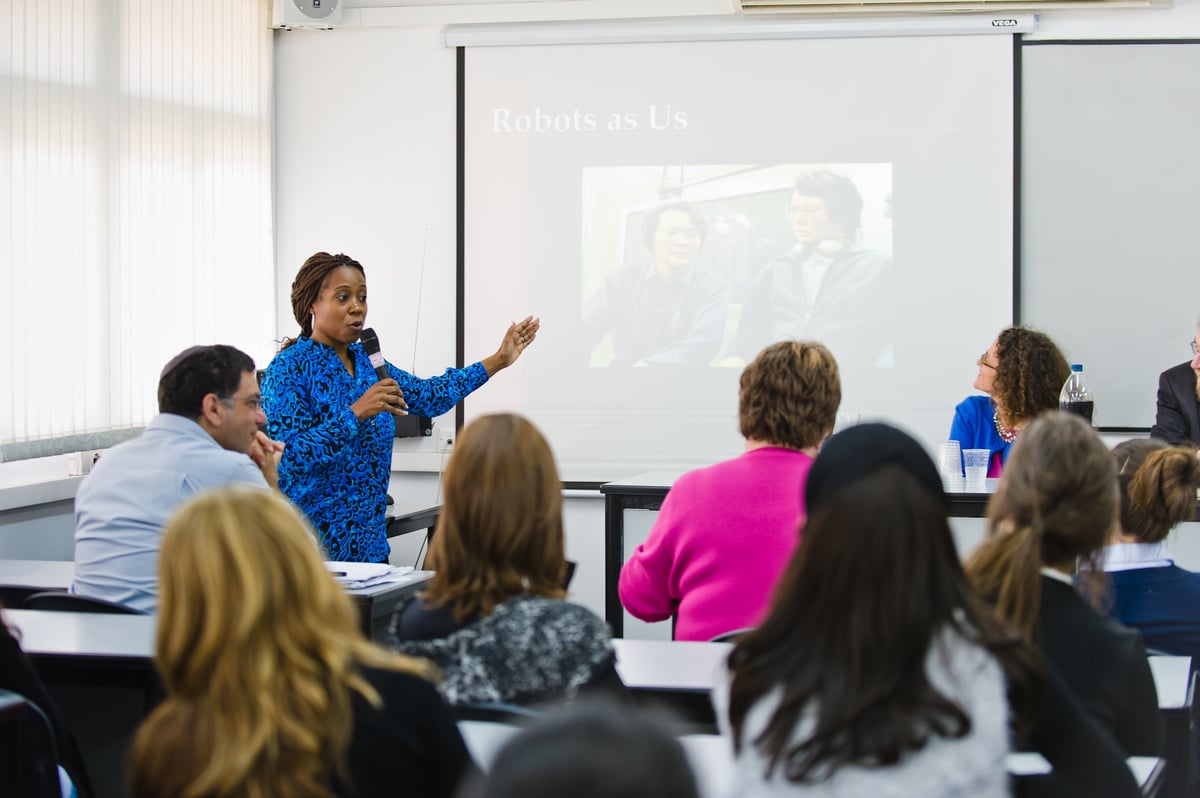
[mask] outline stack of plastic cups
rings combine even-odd
[[[948,440],[940,444],[937,463],[944,487],[947,492],[962,492],[964,488],[964,473],[962,467],[960,443],[955,440]]]

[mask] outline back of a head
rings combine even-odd
[[[499,753],[477,798],[697,798],[696,781],[681,745],[662,727],[629,708],[597,703],[583,703],[550,717],[515,736]]]
[[[1147,543],[1160,542],[1178,524],[1191,518],[1194,512],[1196,493],[1200,485],[1200,461],[1194,448],[1183,446],[1171,446],[1160,440],[1151,438],[1126,441],[1114,447],[1112,454],[1117,468],[1120,493],[1120,520],[1122,532]]]
[[[372,646],[362,637],[351,601],[325,568],[310,528],[298,511],[276,492],[245,486],[232,486],[200,494],[183,505],[166,527],[159,557],[160,605],[155,659],[168,696],[142,724],[131,751],[131,779],[136,795],[314,795],[331,795],[331,779],[344,763],[351,736],[352,692],[377,705],[381,697],[359,672],[358,665],[370,665],[428,675],[426,666]]]
[[[794,580],[800,594],[793,597],[792,613],[813,602],[834,614],[826,616],[822,609],[812,610],[813,619],[838,617],[835,607],[841,606],[846,614],[861,614],[868,626],[881,625],[896,631],[905,627],[918,636],[928,632],[926,626],[947,621],[956,607],[962,578],[937,469],[919,443],[902,431],[884,424],[861,424],[850,428],[829,439],[816,459],[805,486],[807,514],[797,555],[784,580]],[[845,617],[828,624],[828,633],[845,639],[859,627],[844,624]],[[847,645],[881,646],[884,640],[871,634],[860,641],[845,640]],[[924,607],[911,600],[911,584],[923,584]],[[780,589],[772,612],[787,610],[781,603],[787,591]]]
[[[1010,420],[1031,419],[1041,412],[1057,409],[1060,391],[1070,372],[1070,367],[1060,349],[1045,333],[1022,326],[1006,328],[998,335],[998,355],[993,394]]]
[[[753,704],[781,685],[784,694],[759,746],[795,782],[861,757],[887,763],[927,739],[932,728],[961,730],[962,712],[933,690],[925,674],[925,659],[936,633],[951,625],[973,637],[979,613],[962,572],[948,522],[941,480],[933,463],[920,444],[900,430],[881,424],[862,424],[831,437],[817,457],[806,484],[807,517],[798,548],[775,594],[767,619],[739,642],[729,661],[734,675],[730,699],[730,719],[735,731],[735,746],[742,746],[740,727]],[[802,708],[815,701],[830,734],[800,757],[788,756]],[[863,714],[863,696],[873,696],[871,712]]]
[[[514,595],[526,592],[547,596],[563,597],[564,560],[561,485],[550,446],[534,425],[517,414],[497,414],[482,417],[467,425],[459,436],[445,474],[444,487],[445,499],[428,559],[436,574],[426,595],[431,604],[452,603],[458,617],[487,614],[497,604]]]
[[[989,536],[968,560],[968,572],[979,591],[995,602],[1000,618],[1032,637],[1040,607],[1040,567],[1073,568],[1077,560],[1093,560],[1108,540],[1117,518],[1116,469],[1110,452],[1086,422],[1075,416],[1055,410],[1038,417],[1022,432],[1007,462],[999,486],[988,507]]]
[[[832,431],[841,399],[841,386],[838,365],[831,352],[822,344],[814,342],[783,341],[766,346],[743,370],[739,383],[739,431],[744,438],[800,450],[818,444]]]
[[[278,669],[269,679],[286,678],[287,656],[317,657],[341,631],[357,629],[352,604],[324,567],[319,550],[306,521],[290,503],[273,492],[251,487],[232,486],[198,495],[181,507],[166,526],[159,558],[160,619],[156,658],[170,693],[192,695],[226,688],[222,676],[237,682],[239,668],[259,672],[274,660]]]
[[[1087,423],[1068,413],[1057,411],[1036,418],[1021,434],[1006,465],[997,491],[989,505],[989,524],[993,529],[1005,523],[1016,528],[1031,527],[1040,535],[1043,565],[1059,566],[1071,563],[1076,558],[1088,558],[1100,550],[1107,541],[1116,516],[1117,498],[1115,467],[1111,453]]]
[[[161,372],[158,388],[159,412],[173,414],[195,419],[201,415],[203,397],[211,392],[226,399],[236,392],[244,373],[255,371],[254,361],[248,355],[234,347],[226,345],[192,346],[172,358]]]

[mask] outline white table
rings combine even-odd
[[[732,648],[732,644],[682,641],[662,641],[613,639],[617,657],[616,668],[626,686],[633,690],[676,692],[710,693]]]
[[[396,581],[367,588],[346,590],[354,600],[360,616],[360,625],[364,633],[377,642],[385,642],[391,617],[398,606],[410,596],[424,588],[433,576],[433,571],[412,571]],[[47,590],[68,590],[73,580],[74,564],[69,561],[15,560],[0,560],[0,584],[38,587]]]

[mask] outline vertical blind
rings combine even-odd
[[[37,0],[1,0],[0,13],[0,313],[0,441],[9,455],[27,442],[28,454],[49,454],[77,436],[143,425],[157,411],[156,386],[161,366],[177,351],[197,343],[231,343],[263,363],[273,350],[274,294],[271,194],[272,41],[267,0]]]

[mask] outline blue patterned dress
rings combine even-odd
[[[300,335],[296,342],[276,355],[267,369],[260,389],[270,437],[287,444],[279,468],[279,488],[308,516],[331,560],[343,561],[384,562],[389,557],[385,516],[395,424],[391,414],[384,413],[359,421],[349,407],[379,380],[360,344],[348,347],[356,368],[351,376],[333,348]],[[410,413],[433,417],[441,415],[487,381],[488,375],[480,362],[463,369],[448,369],[442,376],[422,380],[389,364],[387,368],[402,390]]]

